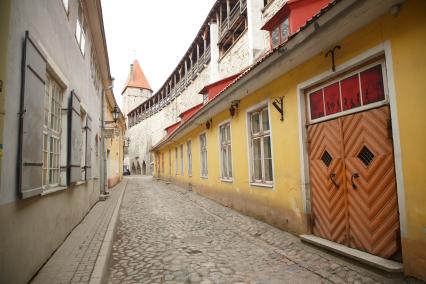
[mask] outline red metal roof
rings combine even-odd
[[[181,123],[180,121],[179,121],[175,123],[165,128],[165,129],[167,133],[167,135],[171,134],[172,132],[178,128]]]
[[[215,97],[233,81],[243,72],[241,70],[241,72],[215,82],[205,86],[199,93],[201,94],[208,95],[208,101],[212,100]]]
[[[179,116],[181,119],[181,123],[183,123],[185,122],[195,114],[203,105],[203,103],[199,103],[201,104],[196,105],[193,107],[181,113]]]
[[[133,63],[131,65],[129,74],[126,83],[122,92],[122,94],[124,93],[127,88],[128,87],[141,88],[153,91],[145,75],[140,66],[139,62],[135,59]]]
[[[289,17],[289,21],[290,31],[291,34],[295,32],[302,26],[306,23],[308,19],[315,15],[323,8],[333,1],[329,0],[290,0],[283,5],[283,6],[272,18],[267,21],[261,29],[263,30],[272,31],[276,27],[287,17]]]

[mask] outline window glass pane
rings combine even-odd
[[[227,167],[227,152],[226,147],[224,148],[222,148],[221,151],[222,168],[222,177],[227,177],[228,170]]]
[[[265,174],[265,181],[271,181],[273,180],[272,175],[272,159],[266,159],[264,160]]]
[[[271,145],[271,141],[270,136],[267,136],[263,138],[264,148],[264,162],[265,176],[265,180],[270,181],[272,180],[272,162]]]
[[[261,139],[259,138],[257,139],[253,139],[253,178],[256,180],[261,180],[262,173],[261,164]]]
[[[384,90],[382,70],[381,65],[376,66],[362,72],[361,73],[361,79],[362,97],[364,105],[384,100],[385,96],[384,95]]]
[[[263,131],[266,131],[270,129],[269,123],[268,110],[269,109],[264,109],[262,112],[262,127]]]
[[[278,27],[274,29],[271,34],[271,39],[272,47],[277,47],[279,44],[279,29]]]
[[[228,155],[228,159],[227,157],[228,165],[228,177],[231,178],[232,178],[232,160],[231,155],[232,157],[231,151],[231,147],[229,144],[227,153]]]
[[[226,135],[228,143],[230,141],[231,141],[230,129],[230,125],[229,122],[226,126]]]
[[[285,42],[287,40],[289,33],[289,22],[287,17],[281,24],[280,26],[281,34],[281,43]]]
[[[337,82],[324,88],[325,107],[327,116],[328,115],[333,114],[341,111],[340,102],[340,97],[339,82]]]
[[[251,130],[253,134],[258,133],[260,130],[260,120],[259,113],[253,113],[251,117]]]
[[[84,56],[85,52],[85,34],[83,30],[82,29],[81,38],[80,48]]]
[[[319,118],[324,116],[324,106],[322,90],[318,90],[318,91],[311,93],[309,96],[310,105],[311,119],[314,119]]]
[[[353,76],[352,76],[341,81],[341,85],[342,99],[343,110],[346,110],[351,109],[357,107],[361,105],[360,99],[359,82],[359,75],[357,74]]]

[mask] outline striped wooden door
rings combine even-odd
[[[345,153],[346,182],[348,210],[349,238],[349,246],[358,249],[386,258],[390,257],[399,249],[399,223],[395,173],[392,138],[390,128],[390,119],[389,108],[386,106],[381,108],[359,113],[341,118]]]
[[[344,244],[347,227],[345,184],[343,183],[344,171],[343,153],[340,120],[336,119],[328,122],[308,126],[308,141],[309,149],[311,190],[312,226],[313,233],[318,236],[336,242]]]

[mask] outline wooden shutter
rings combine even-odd
[[[68,184],[73,183],[81,180],[81,154],[82,138],[80,110],[80,100],[73,90],[72,90],[69,102],[68,115],[68,160],[67,164],[68,172]]]
[[[91,118],[88,114],[87,116],[85,130],[86,148],[85,155],[85,180],[89,180],[92,176],[91,161],[92,141],[92,131],[91,127],[92,122]]]
[[[44,56],[33,39],[31,39],[28,31],[26,31],[25,36],[21,74],[22,78],[21,85],[20,118],[19,146],[18,161],[18,190],[21,198],[28,198],[42,193],[42,176],[43,156],[42,152],[43,138],[43,130],[44,112],[43,108],[45,92],[46,68],[47,64]]]

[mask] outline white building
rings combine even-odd
[[[99,198],[102,181],[101,166],[102,154],[101,139],[101,115],[102,99],[111,82],[100,0],[81,1],[73,0],[21,1],[2,0],[0,6],[1,30],[8,48],[0,50],[0,79],[3,83],[1,94],[3,133],[1,145],[3,149],[1,175],[0,204],[0,283],[27,283],[82,219]]]
[[[165,128],[179,121],[179,115],[186,110],[203,102],[203,96],[198,93],[207,85],[240,72],[250,65],[270,48],[269,33],[262,30],[263,24],[270,18],[283,6],[286,1],[280,0],[273,1],[263,0],[217,0],[206,18],[197,35],[178,65],[167,79],[159,91],[152,95],[149,83],[146,88],[126,87],[123,93],[123,110],[128,123],[127,135],[130,139],[127,162],[133,174],[144,173],[143,169],[145,164],[147,174],[152,174],[153,157],[149,152],[151,148],[165,136]],[[134,63],[129,76],[130,77],[135,67]],[[140,172],[137,167],[143,168]]]

